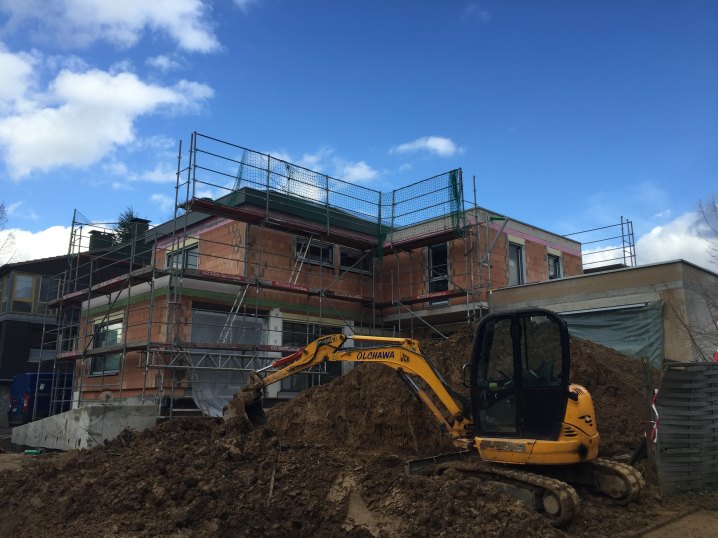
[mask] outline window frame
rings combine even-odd
[[[196,243],[192,245],[166,252],[166,269],[186,269],[199,270],[199,244]],[[189,265],[189,260],[191,256],[195,260],[195,264],[192,266]],[[181,263],[174,262],[175,259],[179,259],[181,256]]]
[[[58,298],[58,289],[59,288],[55,287],[53,295],[53,278],[48,276],[40,276],[40,283],[38,287],[38,305],[45,305],[50,302]]]
[[[28,273],[15,273],[12,282],[12,293],[9,299],[10,305],[10,311],[18,313],[25,313],[30,314],[34,312],[34,308],[36,295],[36,276]],[[16,294],[18,281],[20,277],[25,277],[30,278],[31,282],[30,289],[30,299],[18,299]],[[29,304],[29,310],[20,310],[15,307],[16,302],[18,303]]]
[[[449,250],[448,243],[438,243],[440,244],[428,246],[427,265],[429,289],[428,292],[448,291],[449,277]],[[440,248],[445,249],[445,264],[435,264],[435,250]],[[432,284],[440,283],[445,281],[446,285],[445,289],[432,289],[435,287]],[[437,267],[443,267],[444,271],[437,271]]]
[[[92,329],[93,333],[92,348],[95,349],[120,345],[123,343],[124,327],[124,321],[123,317],[116,317],[108,319],[103,319],[93,322]],[[120,369],[122,358],[122,352],[118,351],[104,354],[94,355],[91,361],[89,376],[102,376],[118,374]],[[107,337],[111,332],[114,333],[114,342],[107,342]],[[116,363],[116,367],[112,368],[108,368],[108,362]]]
[[[122,356],[122,352],[116,352],[112,353],[92,356],[90,368],[89,377],[115,375],[119,374],[121,360]],[[116,360],[116,366],[108,368],[108,362],[111,360],[113,364]]]
[[[0,314],[5,313],[7,309],[7,290],[9,279],[7,275],[5,275],[0,277]]]
[[[357,273],[371,275],[373,272],[373,255],[369,252],[354,248],[339,245],[339,264],[340,270]],[[354,255],[356,261],[347,265],[342,259],[348,255]]]
[[[297,235],[295,238],[295,258],[305,263],[327,267],[331,268],[335,268],[334,257],[334,244],[325,242],[321,240],[308,236]],[[306,255],[302,255],[305,245],[311,241],[308,249]],[[312,255],[312,251],[315,247],[320,249],[319,255]],[[323,256],[328,253],[326,260]]]
[[[562,261],[561,256],[551,253],[547,253],[548,280],[554,280],[562,278],[563,274],[562,267]],[[555,270],[554,276],[552,276],[552,261],[555,262],[553,266]]]
[[[508,286],[516,286],[525,284],[526,278],[525,273],[524,250],[524,245],[513,241],[509,241],[508,246],[507,258],[508,280]],[[516,275],[512,274],[512,248],[517,254],[515,261]],[[512,282],[514,275],[516,279],[516,282]]]

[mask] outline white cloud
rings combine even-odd
[[[43,230],[35,232],[14,228],[0,231],[0,243],[1,245],[9,233],[14,235],[14,248],[2,253],[4,257],[0,259],[0,263],[18,262],[61,255],[68,252],[70,237],[70,227],[54,226]]]
[[[313,153],[304,153],[301,158],[295,159],[287,152],[282,150],[270,152],[272,158],[283,160],[289,163],[296,164],[307,169],[321,173],[325,173],[335,178],[350,182],[368,182],[377,179],[380,173],[364,161],[351,162],[335,154],[334,149],[328,146],[323,146]]]
[[[256,3],[257,3],[257,0],[234,0],[235,5],[241,10],[246,12],[250,7]]]
[[[37,57],[30,54],[21,53],[19,54],[13,54],[5,50],[0,43],[0,72],[2,72],[2,84],[0,84],[0,111],[9,106],[17,106],[18,102],[23,98],[32,81],[32,76],[34,67],[37,62]]]
[[[22,205],[22,201],[20,201],[7,205],[6,208],[7,216],[11,217],[14,216],[18,208]]]
[[[331,162],[334,158],[334,150],[327,146],[321,147],[316,153],[303,154],[302,158],[295,163],[311,170],[318,171],[328,170]],[[290,158],[287,162],[293,162]]]
[[[146,64],[159,70],[163,72],[167,72],[176,69],[180,67],[180,63],[177,61],[165,55],[160,55],[152,57],[146,59]]]
[[[413,141],[401,144],[390,149],[390,154],[400,154],[420,152],[424,152],[443,157],[450,157],[465,150],[458,146],[449,138],[437,136],[420,137]]]
[[[477,3],[470,3],[465,9],[461,17],[463,21],[476,20],[480,22],[485,24],[489,22],[492,18],[491,13]]]
[[[97,0],[54,0],[50,2],[43,0],[0,0],[0,10],[10,17],[5,26],[6,30],[29,31],[35,39],[49,40],[48,36],[55,36],[58,44],[62,46],[87,47],[98,41],[105,41],[122,48],[128,48],[136,45],[146,31],[157,31],[166,35],[184,50],[204,53],[216,51],[220,47],[207,16],[209,9],[201,0],[130,0],[117,1]]]
[[[132,181],[144,181],[152,183],[176,183],[176,170],[169,168],[168,165],[160,163],[154,169],[143,172],[136,178]]]
[[[411,170],[413,167],[411,163],[405,163],[401,164],[398,170],[400,172],[405,172]]]
[[[712,270],[717,270],[713,264],[709,249],[710,244],[708,240],[711,232],[698,212],[690,212],[682,215],[665,225],[655,227],[647,233],[640,237],[636,243],[636,252],[638,263],[644,264],[678,259],[682,259]]]
[[[22,209],[23,202],[21,201],[20,201],[7,205],[6,210],[7,216],[13,218],[17,218],[36,221],[40,218],[32,208],[28,209]]]
[[[32,106],[26,106],[0,119],[0,148],[3,152],[11,177],[17,180],[37,170],[46,171],[60,166],[83,167],[97,162],[118,146],[127,145],[135,140],[133,124],[138,117],[165,109],[173,111],[195,108],[213,95],[212,89],[200,83],[183,80],[172,87],[147,84],[131,73],[112,74],[94,69],[82,73],[62,70],[50,85],[47,93],[34,95]]]
[[[112,189],[118,191],[131,191],[135,189],[132,186],[125,182],[121,182],[117,181],[112,183]]]
[[[657,213],[652,217],[655,219],[667,219],[671,217],[672,215],[672,211],[671,209],[667,209]]]
[[[132,171],[124,162],[113,159],[110,159],[101,167],[106,173],[121,177],[122,182],[118,181],[112,185],[115,190],[124,189],[133,190],[129,183],[139,182],[154,183],[176,183],[176,170],[164,162],[158,162],[154,168],[139,172]]]
[[[710,230],[698,212],[688,212],[661,226],[656,226],[646,233],[639,237],[635,243],[635,252],[638,265],[644,265],[682,259],[697,265],[713,271],[717,269],[710,253]],[[622,259],[622,247],[618,245],[608,245],[604,244],[591,249],[583,249],[584,263],[591,267],[620,263]],[[626,250],[627,261],[630,253]]]
[[[149,198],[158,204],[159,208],[162,212],[166,212],[174,208],[174,199],[166,195],[162,194],[154,194]]]
[[[363,161],[358,161],[360,162],[346,164],[342,170],[339,177],[345,181],[354,182],[359,182],[372,180],[376,178],[378,174],[376,170]]]

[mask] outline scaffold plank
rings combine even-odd
[[[78,303],[90,298],[110,293],[121,290],[129,284],[140,282],[150,282],[156,275],[157,270],[150,267],[143,267],[117,277],[95,284],[90,287],[65,294],[63,296],[48,303],[49,306],[58,306],[61,302],[70,303]]]

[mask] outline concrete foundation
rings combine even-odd
[[[12,445],[19,448],[26,447],[60,450],[87,449],[102,445],[104,441],[113,439],[125,429],[140,431],[150,428],[157,423],[157,406],[101,405],[83,407],[13,428],[11,439]]]

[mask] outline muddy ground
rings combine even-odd
[[[697,507],[718,508],[714,495],[677,499],[662,499],[651,484],[639,502],[620,508],[584,489],[579,489],[583,509],[565,529],[556,529],[520,504],[459,473],[447,472],[440,476],[405,476],[405,459],[451,450],[451,444],[440,434],[432,417],[415,400],[392,371],[379,365],[366,364],[328,385],[314,388],[293,400],[268,410],[268,425],[249,431],[243,422],[206,419],[176,419],[142,433],[126,432],[106,446],[87,451],[37,456],[0,455],[0,536],[202,537],[207,536],[518,536],[631,536]],[[573,340],[573,380],[588,387],[594,398],[604,457],[619,457],[633,452],[641,442],[646,415],[638,362],[590,342]],[[468,356],[472,338],[468,331],[441,343],[427,342],[423,347],[450,384],[460,390],[460,368]],[[13,458],[12,466],[3,467],[2,457]]]

